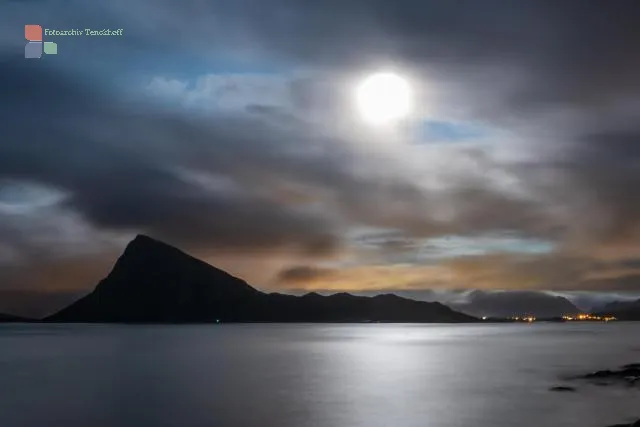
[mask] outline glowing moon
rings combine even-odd
[[[407,81],[398,75],[393,73],[378,73],[370,76],[360,83],[356,91],[356,101],[359,112],[366,121],[372,124],[387,124],[395,122],[407,116],[410,112],[412,105],[411,89]]]

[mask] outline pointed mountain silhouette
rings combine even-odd
[[[338,294],[327,296],[312,293],[300,297],[275,293],[267,294],[254,289],[244,281],[187,254],[174,247],[140,234],[127,247],[110,273],[91,293],[46,319],[54,322],[149,323],[231,322],[355,322],[370,321],[393,322],[469,322],[477,320],[472,317],[452,310],[442,304],[411,300],[393,295],[379,295],[375,297],[361,297],[348,294]]]

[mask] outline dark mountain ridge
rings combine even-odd
[[[636,321],[640,320],[640,299],[633,301],[619,301],[610,303],[606,305],[600,309],[598,314],[603,315],[611,315],[615,316],[618,320],[631,320]]]
[[[469,294],[467,301],[448,304],[454,309],[473,316],[503,317],[522,316],[532,316],[543,318],[559,317],[565,315],[574,315],[583,312],[566,298],[536,291],[486,291],[476,290]]]
[[[146,236],[138,235],[127,247],[116,263],[110,274],[98,284],[94,291],[45,320],[58,322],[145,323],[248,322],[363,322],[367,321],[390,322],[472,322],[478,319],[455,311],[442,304],[412,300],[393,295],[379,295],[375,297],[361,297],[348,294],[338,294],[323,296],[312,293],[301,296],[278,294],[267,294],[257,290],[244,281],[187,254],[176,248]]]
[[[26,322],[30,320],[28,319],[17,316],[6,314],[0,313],[0,323],[17,322]]]

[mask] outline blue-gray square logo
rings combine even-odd
[[[41,42],[30,42],[25,45],[25,58],[39,58],[42,56],[43,48],[43,43]]]

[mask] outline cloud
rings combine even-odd
[[[535,254],[540,253],[545,254],[553,251],[553,245],[543,241],[528,239],[523,239],[511,236],[501,236],[477,236],[474,238],[468,238],[452,236],[430,239],[423,244],[419,251],[419,257],[428,259],[433,258],[439,259],[444,258],[453,258],[466,256],[483,255],[495,253],[522,253],[526,254],[531,253]]]
[[[329,269],[310,266],[295,266],[283,270],[278,274],[277,281],[283,284],[302,284],[314,281],[316,280],[330,277],[336,271]]]
[[[200,47],[206,39],[214,52],[224,45],[232,46],[244,55],[263,58],[277,58],[285,62],[313,66],[361,68],[386,62],[408,67],[425,65],[435,79],[443,79],[453,69],[452,78],[462,80],[462,73],[468,82],[452,81],[465,87],[476,86],[476,94],[484,93],[484,89],[498,90],[507,103],[538,108],[549,104],[597,106],[623,98],[633,98],[632,92],[640,87],[636,78],[640,64],[631,47],[640,41],[637,18],[640,14],[640,6],[632,0],[624,0],[605,5],[597,0],[569,0],[560,5],[551,1],[526,0],[515,2],[507,0],[488,0],[480,10],[473,0],[457,2],[402,0],[390,4],[382,0],[331,0],[320,6],[313,3],[287,0],[269,0],[257,7],[244,2],[229,3],[221,1],[205,2],[193,0],[187,8],[165,3],[158,7],[155,2],[137,2],[135,8],[129,8],[125,23],[144,22],[144,27],[151,28],[163,22],[167,29],[191,28],[189,32],[166,31],[166,38],[174,37],[174,43]],[[125,2],[115,1],[106,9],[124,19]],[[485,85],[493,73],[489,86]]]
[[[54,21],[55,2],[41,2],[34,14],[23,4],[14,3],[0,22],[23,22],[25,16],[60,28],[86,18],[87,25],[125,27],[124,40],[64,39],[75,55],[67,62],[29,62],[5,53],[23,43],[22,33],[0,46],[3,139],[0,143],[0,263],[11,266],[11,278],[3,277],[4,288],[39,282],[15,266],[31,262],[71,267],[89,241],[100,242],[90,253],[101,266],[117,252],[126,236],[142,230],[214,261],[224,255],[257,259],[278,258],[259,281],[269,283],[286,265],[314,265],[287,273],[310,287],[378,289],[432,288],[634,290],[640,246],[639,161],[640,61],[633,47],[640,43],[640,5],[636,0],[602,1],[488,0],[479,9],[477,2],[328,0],[321,5],[305,1],[269,0],[260,3],[190,0],[182,3],[114,0],[97,10],[67,6],[71,13]],[[403,129],[374,133],[357,122],[349,104],[353,80],[379,67],[395,69],[410,78],[419,96],[419,126],[437,125],[438,138]],[[40,188],[16,204],[15,187]],[[454,143],[441,140],[454,131],[465,134]],[[80,283],[70,275],[55,281]],[[426,243],[429,257],[417,256]]]
[[[81,214],[97,227],[120,231],[141,230],[187,245],[205,244],[223,249],[239,250],[295,246],[311,253],[329,252],[338,244],[340,224],[361,223],[374,226],[395,227],[423,233],[460,226],[487,228],[497,227],[501,219],[490,215],[489,208],[497,199],[517,210],[526,203],[511,199],[488,188],[475,189],[464,181],[449,194],[430,194],[408,174],[401,173],[401,158],[384,157],[384,153],[362,155],[362,146],[334,137],[323,136],[305,122],[263,107],[254,107],[251,112],[232,115],[220,113],[192,118],[167,110],[124,105],[104,94],[79,87],[50,71],[43,73],[13,64],[4,74],[8,103],[13,103],[9,133],[17,137],[1,146],[0,174],[8,179],[39,182],[65,192],[64,206]],[[429,213],[427,202],[430,197],[436,203],[446,197],[447,210],[458,213],[452,218],[440,219]],[[26,94],[13,90],[18,80],[34,83],[34,90]],[[27,107],[31,114],[42,117],[37,127],[26,127],[24,121]],[[473,199],[473,211],[455,204],[468,204]],[[46,148],[52,145],[58,150],[52,157]],[[47,99],[46,113],[36,110]],[[502,226],[509,221],[505,215]]]
[[[290,107],[293,100],[290,83],[290,77],[282,74],[252,74],[248,73],[236,74],[226,73],[228,74],[210,74],[198,77],[193,84],[189,85],[186,81],[157,76],[152,79],[147,88],[150,93],[171,102],[176,102],[188,108],[196,108],[208,110],[242,110],[253,105],[277,107]]]
[[[587,290],[598,290],[602,291],[607,290],[627,292],[640,292],[640,274],[631,274],[619,277],[600,279],[591,279],[582,281],[578,285],[578,289]]]
[[[24,67],[13,66],[3,72],[3,89],[7,89],[6,103],[13,106],[9,116],[8,140],[0,146],[0,176],[8,179],[38,183],[59,189],[66,194],[63,205],[87,218],[94,226],[114,230],[144,230],[186,245],[206,244],[228,249],[269,248],[290,245],[312,253],[330,251],[337,241],[329,228],[330,220],[286,201],[270,199],[271,192],[284,184],[288,174],[305,171],[294,162],[307,163],[307,181],[322,180],[324,175],[331,176],[332,163],[309,156],[277,153],[274,146],[282,135],[278,130],[250,117],[213,118],[205,123],[158,111],[130,110],[105,96],[90,93],[64,82],[64,76],[38,72]],[[12,89],[18,80],[35,84],[34,92],[18,93]],[[26,113],[21,108],[29,108],[31,116],[40,117],[38,126],[25,126]],[[230,182],[229,188],[220,188],[213,184],[217,175]],[[199,171],[206,181],[196,180]]]
[[[345,265],[328,269],[323,266],[309,267],[301,270],[301,276],[296,278],[295,283],[282,281],[286,287],[313,290],[386,292],[418,292],[422,290],[467,290],[478,289],[486,291],[497,290],[515,290],[548,291],[564,293],[578,290],[600,292],[616,292],[621,294],[640,291],[638,287],[638,274],[619,272],[607,277],[589,278],[589,273],[596,269],[594,260],[590,257],[580,258],[554,253],[544,255],[534,254],[501,254],[462,256],[435,263],[399,262],[395,264],[383,264],[379,262],[368,264]],[[285,270],[282,274],[286,275],[289,270]]]

